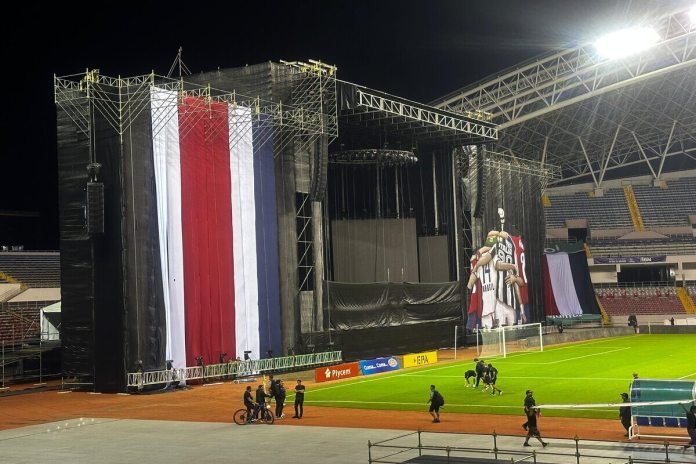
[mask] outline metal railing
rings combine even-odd
[[[660,444],[617,443],[613,442],[590,440],[582,440],[577,436],[572,439],[552,439],[551,446],[542,449],[543,451],[519,449],[520,442],[525,437],[500,435],[493,431],[491,435],[448,432],[428,432],[419,430],[376,442],[368,441],[368,463],[402,464],[426,456],[437,457],[437,462],[447,463],[462,462],[463,458],[489,459],[493,462],[525,463],[552,462],[559,464],[605,463],[648,464],[669,463],[678,464],[695,462],[681,453],[684,444],[675,444],[666,441]],[[511,439],[515,440],[518,449],[512,448]],[[484,441],[489,437],[488,444]]]
[[[192,380],[199,380],[230,377],[242,377],[259,373],[310,367],[333,363],[342,361],[342,351],[336,351],[296,355],[292,356],[240,361],[232,361],[225,363],[155,371],[127,373],[127,386],[141,388],[145,386]]]

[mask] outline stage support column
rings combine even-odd
[[[284,353],[290,348],[296,348],[299,332],[300,309],[299,308],[298,273],[295,190],[295,149],[291,143],[289,147],[284,148],[277,158],[275,163],[277,184],[276,194],[278,209],[279,275],[280,281],[280,318],[282,347]]]
[[[313,331],[323,331],[323,288],[324,266],[324,245],[322,203],[315,201],[312,204],[313,251],[314,257],[314,322]]]

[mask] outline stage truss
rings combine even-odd
[[[462,113],[448,111],[412,101],[344,81],[339,81],[342,100],[339,109],[339,116],[348,123],[368,127],[379,127],[395,138],[409,138],[415,141],[432,141],[457,145],[477,144],[495,142],[498,138],[497,125],[490,121],[490,115],[480,111],[473,111]]]
[[[149,108],[152,100],[153,90],[157,89],[176,93],[176,101],[160,102],[163,116],[153,121],[153,134],[157,134],[169,119],[177,116],[181,107],[185,107],[187,117],[182,119],[182,138],[200,119],[208,117],[211,121],[223,118],[209,118],[212,113],[230,111],[230,148],[234,147],[244,133],[255,127],[254,143],[261,146],[273,137],[275,149],[278,153],[291,143],[306,147],[324,135],[331,141],[339,135],[336,110],[336,67],[310,59],[310,62],[281,62],[286,68],[285,79],[282,84],[291,96],[289,102],[267,100],[259,96],[249,96],[233,91],[225,91],[151,73],[146,75],[130,77],[112,77],[103,75],[97,70],[88,70],[84,73],[59,77],[54,75],[54,99],[56,104],[69,115],[78,130],[91,139],[94,114],[98,112],[121,138],[133,122]],[[208,138],[223,129],[222,125],[208,128]]]
[[[479,110],[491,113],[493,121],[498,123],[501,135],[496,149],[523,158],[562,165],[563,176],[552,183],[588,178],[600,187],[607,171],[636,163],[646,163],[654,179],[660,178],[666,157],[683,155],[696,159],[696,27],[689,16],[689,9],[682,7],[663,14],[641,10],[636,4],[635,19],[656,18],[649,23],[662,38],[655,46],[639,54],[622,59],[611,60],[600,58],[591,43],[557,51],[511,68],[492,79],[485,80],[450,94],[432,103],[438,108],[459,113]]]

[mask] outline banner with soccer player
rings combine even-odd
[[[488,232],[484,245],[473,254],[470,261],[470,277],[467,285],[470,291],[467,325],[468,329],[497,327],[503,325],[525,324],[529,321],[528,283],[523,239],[516,230],[505,231],[504,211],[499,208],[498,213],[501,220],[501,230]]]

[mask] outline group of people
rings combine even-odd
[[[254,396],[252,398],[252,386],[247,386],[243,396],[243,401],[244,405],[247,410],[247,417],[249,422],[255,422],[259,417],[259,413],[267,407],[267,400],[272,399],[275,401],[275,409],[274,414],[276,419],[281,419],[286,416],[283,412],[287,395],[287,391],[282,379],[275,380],[273,374],[268,377],[270,381],[268,390],[267,392],[263,384],[258,385]],[[301,379],[297,379],[297,382],[294,388],[295,392],[295,400],[294,404],[295,414],[292,418],[301,419],[303,415],[304,396],[306,388]]]
[[[465,386],[468,387],[478,388],[480,383],[483,382],[484,387],[482,391],[485,392],[491,389],[491,395],[495,395],[497,391],[499,396],[503,394],[502,390],[497,386],[498,370],[491,364],[486,364],[483,359],[474,358],[475,366],[474,370],[468,370],[465,374]]]
[[[526,418],[526,422],[521,426],[528,432],[525,440],[522,446],[531,446],[529,443],[530,438],[535,438],[541,443],[544,448],[549,444],[542,440],[538,425],[537,419],[540,415],[540,411],[536,404],[532,390],[527,390],[524,402],[524,411]],[[440,409],[445,403],[444,398],[441,393],[437,391],[435,385],[430,385],[430,397],[428,401],[430,404],[429,412],[433,418],[432,423],[440,423]],[[484,376],[476,376],[476,372],[472,371],[467,371],[466,375],[467,379],[467,386],[469,386],[469,378],[477,377],[475,387],[478,385],[478,381],[486,377]],[[483,363],[483,360],[474,359],[478,363]],[[470,372],[474,372],[474,375],[469,375]],[[494,382],[492,387],[495,388]],[[495,389],[492,393],[495,394]]]

